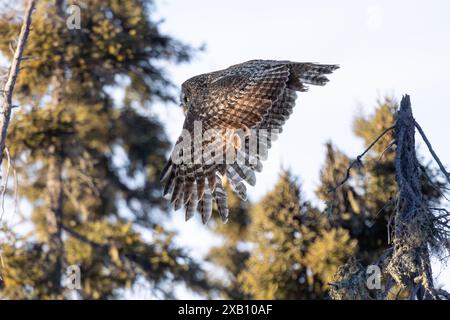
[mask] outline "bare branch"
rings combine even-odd
[[[2,99],[0,115],[0,168],[3,158],[3,152],[5,148],[7,133],[11,115],[12,107],[12,99],[14,87],[18,76],[23,54],[30,31],[31,17],[37,0],[29,0],[25,10],[24,18],[21,30],[14,53],[7,79],[2,90]]]
[[[384,156],[387,152],[388,151],[395,145],[396,145],[396,141],[394,140],[389,143],[389,144],[381,154],[378,159],[379,162]]]
[[[435,152],[432,147],[423,130],[419,124],[415,121],[414,122],[415,126],[419,132],[422,138],[426,144],[430,152],[434,159],[437,163],[440,169],[446,178],[449,184],[450,184],[450,173],[446,171],[445,167],[444,166]]]
[[[350,173],[352,168],[356,165],[361,163],[361,159],[364,157],[367,152],[371,150],[374,145],[387,133],[395,128],[395,125],[386,129],[368,146],[364,152],[357,156],[355,160],[351,162],[348,168],[346,173],[346,177],[336,186],[328,191],[330,193],[334,192],[344,184],[347,182],[350,177]]]
[[[437,294],[443,296],[445,299],[450,300],[450,293],[449,293],[443,289],[439,289],[438,291],[437,289]]]

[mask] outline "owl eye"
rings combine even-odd
[[[182,94],[181,97],[181,106],[183,109],[184,114],[186,114],[188,110],[189,105],[188,101],[188,97],[184,94]]]
[[[189,102],[188,99],[188,98],[184,91],[182,91],[180,97],[180,102],[183,104],[187,104]]]

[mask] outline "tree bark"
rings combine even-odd
[[[47,210],[46,217],[50,255],[53,264],[51,273],[48,278],[49,285],[52,289],[52,294],[59,296],[62,292],[62,281],[64,262],[64,243],[62,239],[62,235],[64,196],[63,173],[64,167],[63,144],[59,137],[48,149],[46,190],[47,192]],[[55,111],[61,105],[64,92],[64,83],[65,81],[63,56],[61,61],[56,65],[52,79],[52,99],[49,105],[50,110]],[[63,21],[63,0],[55,0],[55,6],[56,10],[55,25],[56,32],[64,28]],[[53,112],[53,116],[57,116],[58,112]]]
[[[399,198],[397,212],[395,218],[394,241],[394,257],[390,263],[392,275],[403,285],[408,286],[412,293],[411,298],[424,299],[432,298],[429,291],[434,288],[432,274],[430,258],[427,239],[417,233],[419,228],[415,224],[429,220],[429,212],[423,198],[421,180],[415,146],[415,120],[413,116],[409,95],[405,95],[402,100],[397,115],[397,121],[395,131],[395,139],[397,146],[395,163],[396,179],[399,191]]]
[[[63,182],[62,178],[63,164],[63,160],[58,154],[57,146],[51,146],[49,152],[47,178],[47,188],[48,206],[46,218],[47,226],[49,251],[51,259],[53,263],[51,274],[49,276],[49,285],[52,289],[52,293],[59,294],[61,291],[61,285],[62,271],[64,263],[64,245],[62,239],[63,196]]]

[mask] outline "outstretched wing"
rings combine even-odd
[[[171,194],[171,200],[176,210],[184,205],[186,220],[192,217],[196,210],[200,211],[204,224],[210,219],[214,198],[220,215],[225,222],[228,218],[227,196],[222,184],[222,177],[227,176],[233,189],[242,199],[246,199],[246,189],[244,181],[253,186],[256,182],[255,172],[262,169],[261,161],[267,157],[267,150],[275,136],[270,130],[280,130],[291,113],[295,103],[296,91],[306,91],[305,83],[323,85],[328,81],[323,74],[330,73],[338,67],[330,65],[303,64],[288,62],[254,60],[208,75],[208,81],[202,92],[190,97],[195,103],[189,108],[183,127],[183,133],[178,140],[171,157],[163,171],[161,177],[165,184],[164,195]],[[240,131],[240,139],[236,140],[232,133]],[[253,129],[256,129],[256,140],[252,139]],[[234,158],[227,159],[231,149]],[[252,142],[257,141],[256,150]],[[185,86],[190,86],[188,80]]]
[[[205,113],[209,114],[208,119],[213,127],[240,129],[246,130],[253,128],[259,124],[269,112],[274,102],[278,100],[286,87],[290,74],[289,67],[285,65],[278,65],[262,64],[256,61],[243,66],[239,65],[234,67],[230,67],[225,74],[211,81],[211,83],[208,88],[208,98],[204,103]]]
[[[267,112],[262,113],[263,119],[254,126],[251,134],[246,136],[242,147],[237,152],[242,155],[232,164],[227,167],[226,175],[231,183],[232,189],[237,192],[241,199],[245,199],[245,186],[243,182],[245,181],[251,185],[255,183],[254,171],[261,171],[262,167],[261,160],[266,160],[272,143],[282,131],[283,126],[293,111],[297,95],[295,91],[307,91],[309,84],[323,86],[329,81],[326,75],[339,68],[337,65],[325,65],[310,63],[298,63],[286,61],[264,61],[270,70],[288,70],[288,78],[283,78],[282,83],[275,86],[274,90],[277,94],[271,96],[270,100],[271,104]],[[242,101],[252,99],[252,96],[260,97],[262,90],[264,95],[267,84],[274,85],[273,79],[268,78],[264,85],[252,87],[252,94],[243,97]]]

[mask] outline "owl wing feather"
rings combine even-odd
[[[253,128],[259,124],[269,112],[274,102],[278,100],[282,94],[286,86],[290,74],[288,66],[284,65],[267,66],[263,65],[259,67],[250,68],[235,72],[225,75],[213,81],[208,89],[209,92],[207,101],[205,101],[205,108],[204,113],[208,115],[208,119],[213,122],[213,126],[221,125],[226,125],[225,129],[248,129]]]

